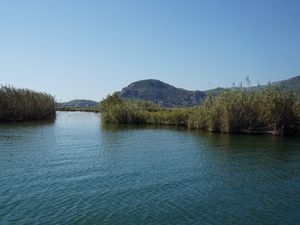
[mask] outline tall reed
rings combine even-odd
[[[228,90],[217,96],[208,96],[201,105],[195,108],[162,108],[154,104],[148,102],[134,101],[129,101],[122,99],[116,94],[109,96],[100,103],[100,111],[103,122],[110,123],[135,123],[185,126],[192,129],[197,129],[207,131],[227,133],[265,133],[273,135],[280,136],[291,134],[300,134],[299,121],[297,123],[297,117],[300,121],[300,107],[296,100],[295,96],[292,92],[288,92],[271,86],[262,90],[252,90],[240,89]]]
[[[243,89],[233,90],[229,90],[216,97],[208,97],[203,104],[196,109],[189,119],[188,123],[188,127],[193,128],[227,133],[256,132],[263,132],[281,136],[292,132],[291,129],[296,122],[296,113],[295,109],[296,101],[295,95],[291,92],[287,92],[274,87],[269,87],[263,90],[254,90],[250,91]]]
[[[188,117],[188,109],[173,109],[163,108],[153,103],[145,101],[127,101],[121,98],[116,94],[114,94],[109,96],[101,102],[100,107],[100,112],[102,117],[102,121],[107,123],[140,124],[150,124],[173,125],[186,125]]]
[[[0,86],[0,122],[11,121],[19,121],[36,120],[53,119],[56,117],[55,106],[55,102],[54,97],[48,94],[44,93],[36,92],[31,90],[25,89],[17,89],[11,86]]]

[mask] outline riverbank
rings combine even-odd
[[[98,113],[100,112],[99,107],[60,107],[55,109],[57,110],[55,111],[68,112],[93,112]]]
[[[300,113],[299,106],[293,93],[284,91],[273,87],[269,87],[263,90],[258,90],[248,91],[244,89],[229,90],[217,96],[209,96],[200,106],[191,108],[163,108],[149,102],[137,101],[129,101],[122,99],[116,94],[109,96],[101,102],[100,111],[104,123],[137,124],[172,125],[179,126],[184,126],[191,129],[195,129],[212,132],[231,133],[266,134],[275,136],[300,135],[300,121],[299,117]]]

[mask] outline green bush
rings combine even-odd
[[[40,93],[36,92],[26,89],[17,89],[13,87],[9,86],[1,86],[0,91],[0,122],[11,121],[22,121],[33,120],[54,119],[56,115],[55,108],[55,102],[54,97],[45,93]]]

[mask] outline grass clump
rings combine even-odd
[[[283,136],[294,132],[293,128],[296,121],[296,112],[295,108],[296,104],[296,100],[295,95],[291,92],[282,91],[281,89],[273,87],[269,87],[263,90],[248,91],[243,89],[233,90],[229,90],[216,97],[208,97],[201,106],[197,108],[189,119],[188,123],[188,127],[204,130],[228,133],[269,133],[273,135]]]
[[[55,108],[55,102],[54,97],[50,95],[45,93],[41,93],[26,89],[17,89],[11,86],[0,86],[0,122],[15,121],[43,120],[48,119],[55,119],[56,115]]]

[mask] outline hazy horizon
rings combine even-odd
[[[98,101],[107,95],[121,89],[134,81],[149,79],[158,79],[171,85],[189,90],[206,90],[218,87],[230,87],[234,81],[237,85],[248,76],[254,84],[287,79],[300,74],[300,47],[299,43],[300,37],[299,23],[300,19],[300,1],[282,1],[209,1],[60,1],[0,1],[1,48],[0,55],[0,85],[8,84],[18,87],[47,92],[55,96],[59,102],[75,99],[88,99]]]

